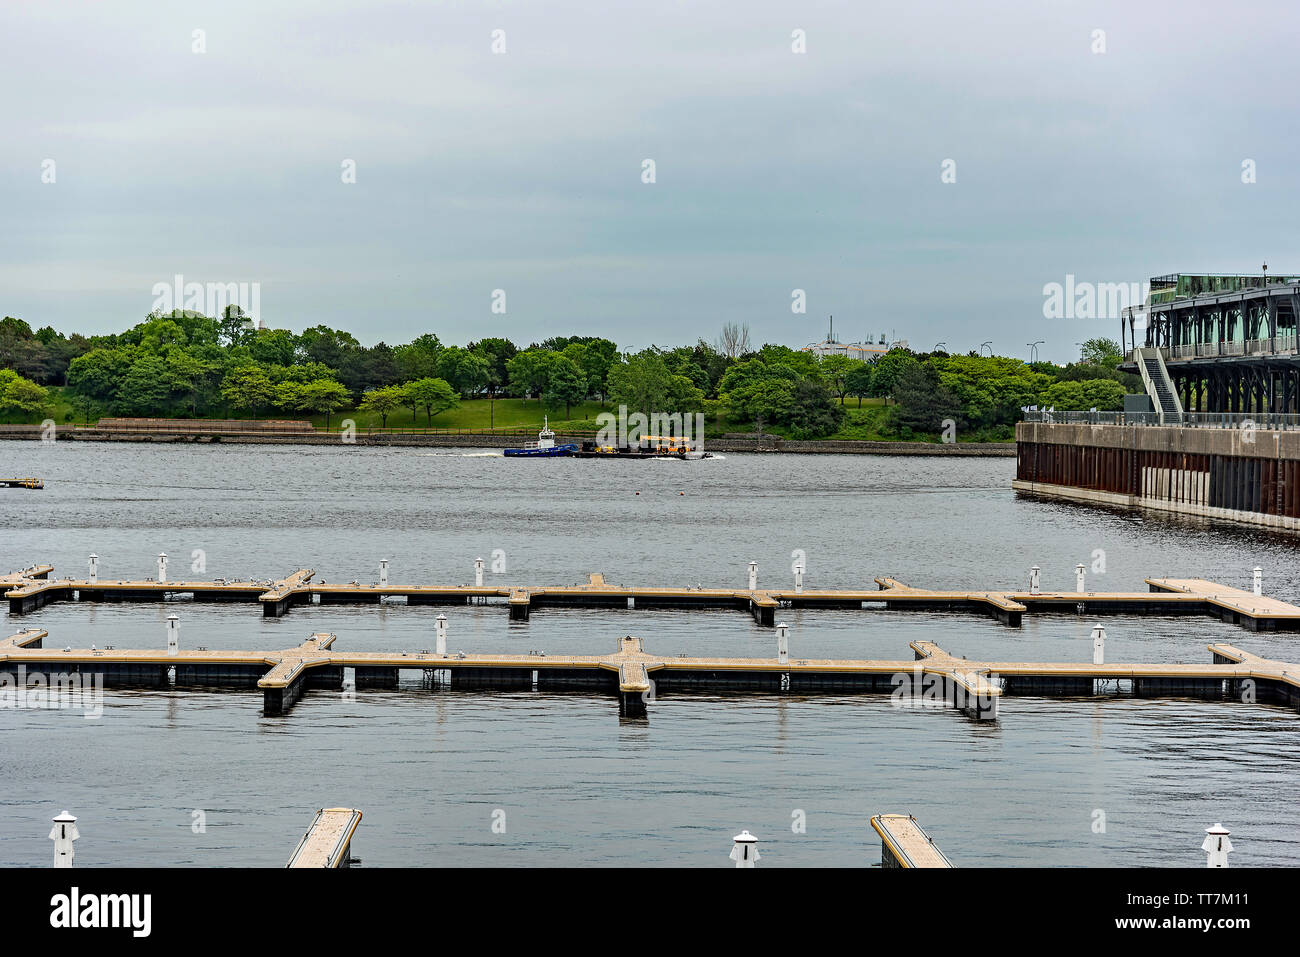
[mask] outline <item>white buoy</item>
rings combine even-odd
[[[1081,563],[1076,565],[1076,591],[1082,594],[1085,590],[1085,566]]]
[[[444,614],[440,614],[436,620],[436,653],[442,655],[446,655],[447,629],[447,619]]]
[[[794,566],[794,575],[795,593],[802,593],[803,587],[803,581],[804,567],[801,563]]]
[[[1262,596],[1262,568],[1256,565],[1253,570],[1253,594],[1257,596]]]
[[[96,585],[98,574],[98,555],[93,553],[89,557],[89,582]]]
[[[169,656],[174,656],[178,655],[179,645],[179,619],[175,614],[168,616],[167,623],[167,652]]]
[[[737,835],[733,838],[734,845],[729,857],[734,861],[737,868],[753,868],[760,857],[756,845],[758,839],[747,830],[743,830],[741,834]]]
[[[382,586],[387,586],[388,582],[388,569],[389,559],[381,559],[379,563],[380,571],[379,584]]]
[[[1228,837],[1230,832],[1218,822],[1213,827],[1206,829],[1207,836],[1201,848],[1207,853],[1207,868],[1228,868],[1228,860],[1227,855],[1234,849]]]
[[[167,556],[165,552],[160,552],[157,560],[158,564],[157,581],[160,583],[167,581]]]
[[[480,557],[475,559],[474,565],[475,569],[475,583],[476,587],[482,587],[484,583],[484,560]]]
[[[1104,664],[1104,647],[1106,635],[1104,627],[1100,624],[1096,624],[1093,628],[1092,636],[1093,640],[1093,663],[1096,665]]]
[[[789,626],[785,623],[779,623],[777,627],[778,651],[778,660],[783,665],[788,664],[789,652],[789,647],[788,638]]]
[[[1034,595],[1040,594],[1041,587],[1040,566],[1035,565],[1031,567],[1029,581],[1029,592]]]
[[[53,818],[53,826],[48,838],[54,841],[54,868],[69,868],[73,867],[75,855],[73,844],[80,836],[76,824],[77,818],[65,810],[61,814]]]
[[[757,562],[752,561],[748,563],[748,587],[751,592],[757,589]]]

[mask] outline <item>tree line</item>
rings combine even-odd
[[[568,419],[573,406],[592,399],[642,412],[713,412],[749,429],[781,428],[794,438],[824,437],[840,429],[849,413],[848,398],[884,400],[884,428],[903,437],[934,432],[947,417],[970,429],[1006,426],[1019,418],[1021,406],[1035,403],[1065,409],[1117,409],[1132,386],[1117,370],[1119,350],[1111,340],[1090,340],[1081,362],[1063,367],[1008,358],[892,350],[871,362],[768,344],[752,349],[746,329],[728,325],[716,342],[624,352],[609,338],[585,336],[555,337],[523,346],[496,336],[463,345],[445,344],[432,332],[404,344],[363,346],[351,333],[319,324],[301,333],[255,327],[233,306],[217,318],[182,310],[152,315],[124,332],[106,336],[65,335],[47,326],[33,331],[23,319],[0,319],[0,414],[37,417],[50,407],[49,387],[62,387],[81,420],[103,415],[179,417],[297,415],[332,416],[352,408],[376,414],[385,427],[391,415],[409,411],[411,424],[434,425],[438,415],[468,399],[509,397],[538,402]]]

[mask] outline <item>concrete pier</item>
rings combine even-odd
[[[1122,508],[1142,508],[1300,532],[1300,431],[1247,427],[1244,422],[1219,428],[1176,426],[1023,422],[1016,425],[1018,464],[1013,489],[1027,495]]]

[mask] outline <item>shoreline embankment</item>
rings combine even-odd
[[[249,429],[206,427],[197,419],[193,427],[170,426],[153,428],[63,425],[48,430],[40,425],[0,425],[0,439],[21,440],[219,444],[357,445],[387,447],[462,448],[496,448],[517,447],[536,439],[535,431],[485,431],[358,430],[349,434],[334,430],[257,428]],[[1014,457],[1017,451],[1014,443],[943,443],[837,440],[795,440],[765,435],[761,436],[706,439],[703,444],[707,451],[800,454],[852,454],[938,456]],[[589,441],[593,435],[556,433],[557,443]]]

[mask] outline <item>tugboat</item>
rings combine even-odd
[[[554,432],[548,429],[548,416],[544,416],[544,428],[539,433],[537,442],[527,442],[523,448],[504,448],[504,456],[539,457],[559,457],[572,455],[577,450],[577,444],[556,445],[554,441]]]

